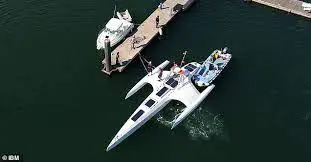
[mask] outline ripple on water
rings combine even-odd
[[[47,33],[50,31],[60,30],[65,28],[71,26],[76,23],[76,25],[93,23],[98,11],[98,2],[94,1],[83,1],[79,0],[74,2],[67,2],[58,0],[52,1],[44,0],[40,1],[34,0],[25,0],[27,1],[12,3],[14,2],[4,1],[0,2],[0,17],[1,15],[0,24],[0,28],[6,32],[12,34],[19,35],[24,32],[42,32]]]
[[[20,21],[21,18],[19,12],[19,8],[16,8],[9,6],[8,1],[4,1],[0,2],[0,18],[1,16],[0,23],[0,29],[3,30],[7,31],[10,29],[6,26],[10,26],[8,25],[13,24]]]
[[[224,127],[224,120],[222,116],[223,115],[218,114],[216,115],[210,112],[209,112],[201,107],[199,107],[179,125],[179,126],[183,125],[191,137],[192,139],[196,140],[200,139],[204,139],[206,140],[212,138],[210,137],[215,137],[220,139],[223,140],[228,140],[228,137],[225,132]],[[171,128],[172,124],[172,122],[171,122],[175,117],[177,115],[182,112],[182,109],[184,107],[180,105],[176,105],[178,106],[164,108],[161,112],[157,114],[156,118],[159,123],[167,127]]]
[[[303,115],[303,120],[308,121],[310,120],[311,112],[311,111],[308,112]]]

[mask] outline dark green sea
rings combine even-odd
[[[188,11],[177,16],[164,30],[165,36],[160,40],[155,38],[143,52],[144,56],[155,64],[159,64],[165,60],[181,60],[183,51],[188,50],[186,61],[204,60],[213,50],[228,46],[234,58],[215,83],[216,87],[197,110],[173,131],[167,123],[167,119],[183,106],[178,103],[171,103],[160,113],[118,146],[109,152],[105,151],[110,141],[128,118],[151,91],[151,86],[145,88],[129,99],[125,100],[126,93],[146,74],[138,59],[132,62],[124,73],[114,73],[111,78],[102,73],[101,57],[96,48],[96,40],[98,32],[113,15],[115,0],[0,0],[0,124],[1,128],[0,139],[0,154],[21,154],[24,162],[154,162],[165,161],[174,162],[311,162],[311,79],[310,64],[311,20],[257,4],[248,4],[240,0],[198,0]],[[129,9],[135,22],[139,25],[157,6],[160,0],[117,0],[117,6],[119,10]]]

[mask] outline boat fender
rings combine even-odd
[[[164,35],[163,34],[162,27],[159,27],[158,31],[160,36]]]
[[[225,47],[222,51],[223,54],[226,54],[228,50],[228,47]]]

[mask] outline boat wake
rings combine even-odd
[[[209,112],[201,107],[199,107],[190,115],[188,117],[183,123],[183,125],[189,133],[192,139],[196,140],[197,139],[203,139],[207,140],[211,138],[211,137],[215,137],[222,140],[226,140],[229,138],[228,137],[224,129],[224,120],[221,114],[216,115],[210,112]],[[175,107],[169,107],[165,108],[160,112],[156,115],[156,118],[159,123],[166,126],[170,128],[172,127],[173,121],[176,115],[181,114],[182,110],[181,106],[177,106]]]

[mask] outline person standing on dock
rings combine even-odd
[[[171,68],[172,73],[177,66],[178,68],[178,65],[174,62],[173,61],[173,66]]]
[[[158,74],[159,81],[162,80],[163,69],[161,68],[159,68],[160,72],[159,70],[159,76]]]
[[[136,39],[135,41],[135,36],[134,34],[131,41],[132,45],[132,49],[135,49],[135,45],[136,41],[135,43]]]
[[[117,52],[116,57],[116,65],[119,64],[120,66],[119,57],[119,52]]]
[[[156,28],[158,28],[159,22],[159,14],[156,18]]]

